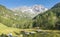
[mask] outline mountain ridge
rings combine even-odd
[[[34,22],[34,26],[36,26],[46,29],[55,29],[60,30],[60,3],[57,3],[57,4],[52,7],[52,8],[45,12],[40,14],[33,18],[33,20],[36,20]]]

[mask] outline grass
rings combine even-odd
[[[21,31],[31,32],[39,29],[17,29],[17,28],[8,27],[1,23],[0,23],[0,35],[3,33],[3,34],[6,34],[6,35],[9,34],[11,32],[13,34],[13,36],[16,36],[16,33],[20,34]],[[42,32],[50,32],[51,33],[52,32],[54,34],[55,33],[55,35],[60,36],[60,30],[42,30]],[[36,34],[37,35],[38,33]],[[17,32],[15,33],[15,32]],[[50,34],[49,34],[50,35]],[[19,35],[18,35],[19,36]]]
[[[0,36],[3,32],[3,34],[9,34],[10,32],[14,35],[16,35],[15,32],[19,34],[21,31],[25,31],[30,32],[36,30],[34,29],[20,29],[9,27],[5,26],[4,24],[0,23]]]
[[[0,24],[0,36],[2,33],[7,34],[11,32],[14,36],[16,34],[13,32],[18,32],[19,34],[19,29],[15,28],[11,28],[6,26],[1,23]]]

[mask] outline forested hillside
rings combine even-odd
[[[9,27],[20,28],[31,28],[33,20],[32,22],[32,19],[24,18],[23,16],[21,17],[18,15],[16,15],[16,12],[14,12],[2,5],[0,5],[0,23],[1,23]],[[18,14],[19,14],[19,13],[18,12]]]
[[[0,5],[0,23],[1,23],[9,27],[20,28],[27,29],[25,28],[30,28],[39,27],[41,29],[60,29],[60,3],[57,3],[57,4],[52,7],[52,8],[45,12],[39,14],[35,17],[33,19],[29,18],[26,18],[22,16],[21,17],[18,15],[16,15],[20,13],[15,14],[17,13],[15,12],[14,12],[2,5]]]
[[[40,14],[34,18],[35,22],[34,23],[34,27],[37,27],[35,26],[45,29],[60,29],[60,3],[58,3],[55,5],[49,10],[44,13]]]

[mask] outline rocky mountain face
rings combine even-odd
[[[31,18],[32,16],[32,18],[39,14],[44,12],[48,10],[48,9],[41,5],[36,5],[29,7],[27,6],[19,7],[11,9],[13,11],[18,13],[15,14],[19,13],[21,15],[19,16],[30,17]]]

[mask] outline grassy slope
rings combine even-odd
[[[14,36],[16,34],[13,32],[19,32],[19,29],[15,28],[11,28],[4,25],[0,23],[0,34],[5,33],[3,34],[7,34],[11,32],[13,33]]]
[[[9,27],[5,26],[4,24],[0,23],[0,36],[3,32],[3,34],[7,34],[11,32],[13,35],[17,35],[13,32],[20,33],[20,31],[25,31],[30,32],[36,30],[34,29],[20,29]]]
[[[6,26],[1,23],[0,24],[0,36],[2,33],[7,34],[11,32],[14,36],[17,35],[13,32],[20,33],[20,31],[23,31],[21,30],[28,32],[34,31],[39,29],[23,29],[11,28]],[[56,30],[41,30],[44,32],[52,32],[54,34],[55,33],[60,32],[60,31]],[[59,36],[60,34],[55,34]],[[18,37],[20,37],[19,34]]]

